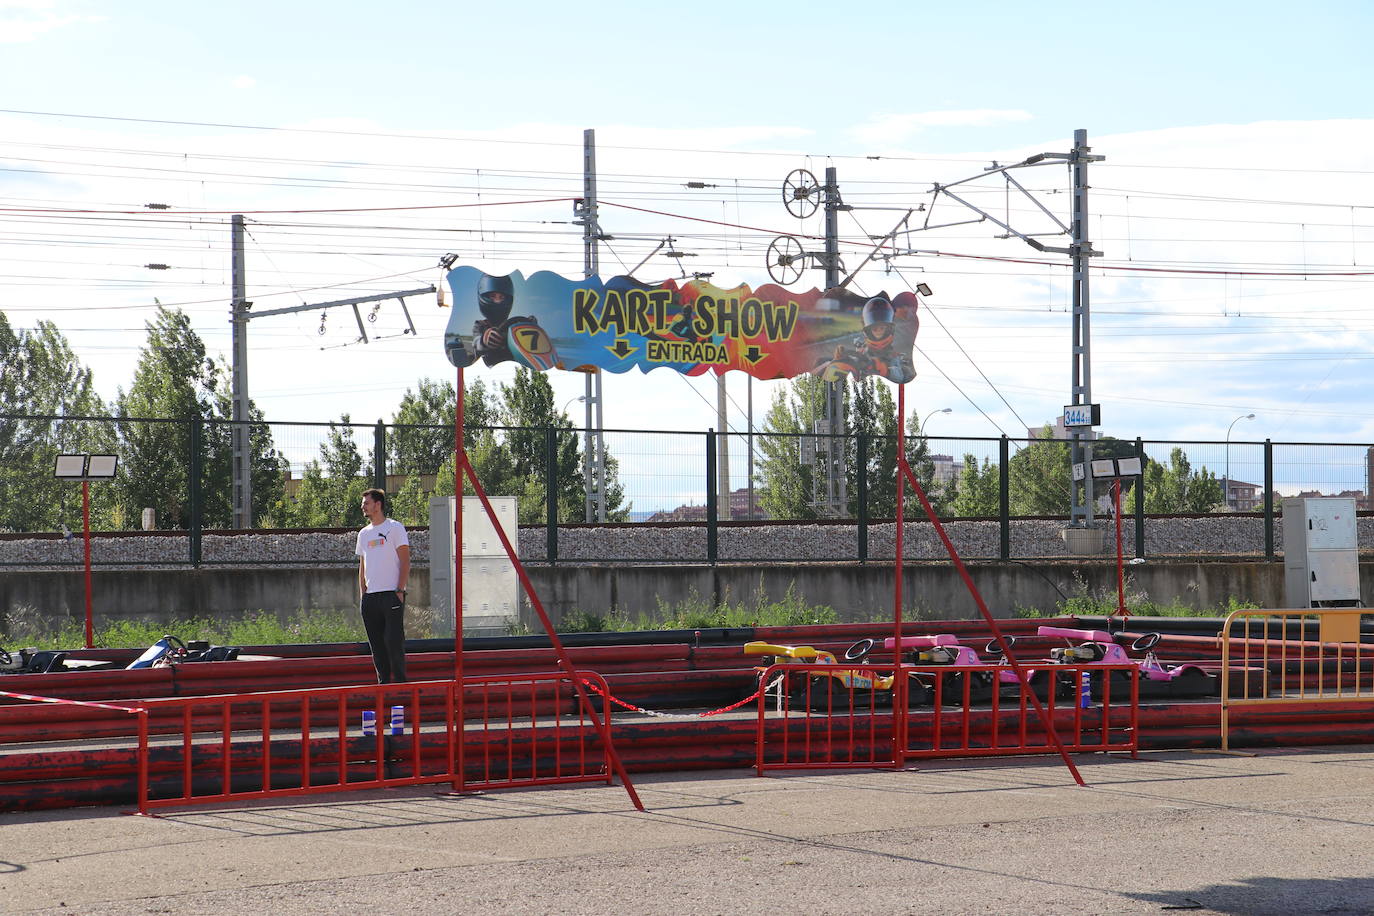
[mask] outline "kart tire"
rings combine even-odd
[[[1188,668],[1178,674],[1170,684],[1170,697],[1175,698],[1186,699],[1219,696],[1219,682],[1217,677],[1208,674],[1197,668]]]

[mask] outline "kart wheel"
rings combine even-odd
[[[928,707],[933,706],[934,693],[930,684],[915,677],[909,677],[907,691],[907,705],[909,709]]]
[[[809,678],[810,691],[797,698],[812,711],[841,713],[849,710],[851,691],[835,679],[830,677]],[[855,708],[859,708],[859,697],[854,698]],[[804,684],[801,690],[806,691]]]
[[[1215,696],[1219,693],[1218,681],[1216,677],[1209,675],[1197,668],[1187,668],[1179,673],[1171,683],[1170,695],[1175,698],[1195,698]]]
[[[8,665],[12,664],[13,659],[9,652],[1,648],[0,649],[0,664]]]

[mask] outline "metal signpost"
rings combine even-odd
[[[90,529],[90,497],[89,484],[91,480],[110,480],[116,475],[118,459],[116,455],[96,454],[58,454],[55,459],[54,476],[59,479],[78,480],[82,481],[83,510],[85,621],[86,648],[93,648],[93,628]]]

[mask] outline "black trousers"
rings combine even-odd
[[[360,611],[377,673],[378,683],[398,683],[407,681],[405,662],[404,605],[394,591],[367,593],[362,597]]]

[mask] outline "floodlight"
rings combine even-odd
[[[1094,478],[1108,478],[1117,476],[1116,461],[1109,458],[1107,459],[1094,459],[1091,463],[1091,470]]]
[[[1119,476],[1138,476],[1143,473],[1142,460],[1138,457],[1124,457],[1117,460],[1118,470]]]
[[[917,292],[922,296],[929,297],[933,295],[931,288],[926,283],[917,283],[916,288]]]
[[[86,476],[93,479],[109,479],[116,476],[118,455],[90,455],[87,469]]]
[[[86,474],[87,454],[60,454],[56,456],[54,470],[54,477],[64,479],[82,479]]]

